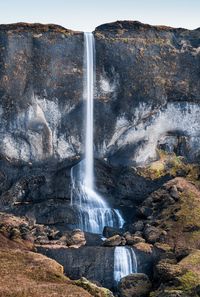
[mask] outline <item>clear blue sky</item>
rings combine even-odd
[[[200,0],[0,0],[0,23],[29,22],[55,23],[70,29],[85,31],[93,31],[95,27],[101,24],[118,20],[137,20],[146,23],[157,25],[167,25],[177,27],[183,27],[191,29],[200,27]]]

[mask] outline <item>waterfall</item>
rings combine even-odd
[[[119,247],[115,247],[114,256],[114,280],[116,284],[117,285],[121,278],[122,278],[132,273],[137,273],[137,261],[136,256],[133,249],[129,247],[123,246],[117,246]]]
[[[77,208],[78,216],[78,224],[75,226],[85,231],[96,233],[102,233],[105,226],[121,228],[123,227],[124,221],[119,211],[120,210],[110,208],[104,198],[96,192],[94,182],[94,163],[93,140],[93,110],[94,90],[95,84],[94,57],[95,47],[94,38],[92,33],[84,33],[85,54],[84,57],[85,62],[84,81],[84,93],[86,104],[86,119],[85,152],[85,159],[71,169],[71,205]]]

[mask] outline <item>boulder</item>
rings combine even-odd
[[[147,275],[141,273],[137,273],[135,274],[131,274],[121,279],[121,280],[118,287],[119,287],[119,296],[122,297],[147,297],[149,294],[152,286],[150,281]]]
[[[128,245],[132,245],[136,244],[140,242],[145,242],[145,238],[144,240],[142,237],[135,235],[131,234],[128,232],[127,231],[124,235],[124,236],[126,240],[126,244]]]
[[[107,226],[105,226],[103,232],[103,236],[107,238],[110,237],[114,236],[115,235],[122,235],[123,233],[121,229],[120,231],[120,229]]]
[[[65,233],[66,239],[66,245],[70,246],[79,247],[86,244],[86,241],[84,232],[79,229],[76,229],[71,232],[67,232]]]
[[[157,240],[158,242],[163,230],[160,229],[156,227],[148,225],[148,226],[145,227],[144,232],[144,236],[147,241],[148,242],[153,244],[153,242],[154,244]]]
[[[144,227],[144,222],[141,220],[140,220],[136,222],[131,225],[130,225],[129,229],[131,233],[134,233],[138,231],[143,231]]]
[[[83,288],[91,294],[92,296],[97,297],[114,297],[113,293],[109,290],[109,289],[97,286],[96,284],[90,281],[83,277],[78,280],[74,282],[77,286],[79,286]]]
[[[115,235],[105,240],[103,244],[105,246],[118,246],[122,244],[122,240],[123,238],[119,235]]]
[[[136,250],[149,254],[151,254],[153,250],[153,245],[148,243],[142,242],[138,242],[140,243],[137,243],[133,245]]]
[[[171,281],[182,275],[184,272],[183,268],[176,264],[174,260],[168,259],[164,259],[160,261],[158,261],[160,262],[156,265],[154,275],[155,279],[156,279],[162,282],[166,282]]]
[[[139,214],[146,219],[147,218],[151,216],[153,212],[152,208],[145,206],[143,206],[139,208]]]

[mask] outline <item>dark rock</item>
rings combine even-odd
[[[156,227],[152,226],[146,226],[144,230],[144,236],[147,241],[147,242],[151,243],[155,243],[157,240],[158,242],[162,233],[162,230]]]
[[[37,251],[49,257],[55,259],[59,263],[64,266],[65,273],[69,277],[76,280],[84,276],[91,281],[97,281],[103,286],[111,289],[114,285],[113,273],[114,257],[114,247],[104,247],[94,246],[96,247],[83,246],[77,249],[77,248],[58,247],[54,248],[38,246]]]
[[[10,238],[13,240],[20,238],[21,238],[21,234],[19,229],[15,228],[12,228],[10,232]]]
[[[109,238],[107,237],[111,237],[115,235],[121,235],[121,236],[123,235],[123,231],[119,229],[111,227],[105,226],[103,232],[103,236]]]
[[[97,234],[89,233],[85,232],[86,245],[89,246],[101,246],[103,242],[103,239],[101,234]]]
[[[151,216],[153,212],[152,208],[144,206],[143,206],[139,208],[139,211],[142,217],[143,216],[145,218],[147,218]]]
[[[188,256],[190,252],[189,249],[183,248],[179,247],[181,248],[176,249],[175,254],[176,257],[178,261],[180,261],[184,258]]]
[[[131,233],[134,233],[138,231],[143,231],[144,227],[144,222],[140,220],[134,223],[135,224],[130,225],[129,230]]]
[[[149,296],[150,291],[152,286],[150,281],[147,275],[140,273],[135,273],[137,274],[132,274],[122,278],[119,284],[119,293],[120,297],[145,297]]]

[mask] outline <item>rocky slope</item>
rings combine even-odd
[[[101,288],[85,279],[81,279],[74,282],[65,276],[63,266],[53,260],[35,252],[34,242],[33,237],[27,236],[29,233],[27,229],[33,227],[25,218],[21,218],[6,214],[0,214],[1,221],[0,234],[0,296],[9,297],[13,296],[20,297],[29,297],[52,296],[75,297],[88,297],[92,296],[97,297],[113,297],[113,294],[108,290],[104,288]],[[38,233],[35,238],[39,237]],[[39,229],[43,229],[41,225]],[[36,229],[39,226],[35,226]]]

